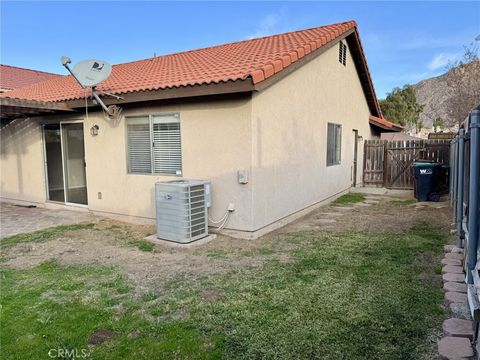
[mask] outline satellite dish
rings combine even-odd
[[[100,60],[85,60],[77,63],[72,70],[69,66],[71,59],[66,56],[61,56],[61,64],[67,69],[79,84],[83,88],[91,87],[91,93],[95,104],[99,104],[103,108],[106,118],[109,120],[119,121],[122,110],[119,106],[115,105],[106,106],[105,104],[96,93],[95,86],[108,78],[112,70],[112,66],[107,62]],[[106,94],[114,97],[118,99],[121,97],[104,92]]]
[[[101,82],[107,79],[111,73],[113,67],[108,63],[101,60],[85,60],[76,64],[72,70],[73,74],[79,83],[84,87],[94,87]]]

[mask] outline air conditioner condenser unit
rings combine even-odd
[[[208,234],[208,208],[211,204],[210,182],[201,180],[175,180],[166,182],[156,182],[155,187],[157,238],[161,239],[181,243],[189,243],[207,236]]]

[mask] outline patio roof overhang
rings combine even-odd
[[[17,99],[5,97],[0,97],[0,119],[3,121],[9,121],[18,118],[25,118],[55,113],[70,112],[75,111],[68,107],[66,103],[52,102],[44,102],[32,100]]]

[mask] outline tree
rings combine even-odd
[[[437,132],[438,128],[443,128],[445,124],[444,118],[438,117],[433,121],[433,126],[435,134]]]
[[[395,87],[392,92],[388,93],[386,99],[380,101],[380,105],[382,112],[386,119],[398,123],[411,129],[415,129],[418,133],[423,125],[420,120],[420,115],[423,109],[423,106],[417,103],[416,96],[416,91],[414,87],[410,85],[406,85],[402,88]]]
[[[456,124],[460,125],[464,121],[471,109],[480,104],[480,62],[478,54],[478,44],[480,41],[480,35],[468,46],[464,46],[464,52],[463,59],[454,63],[450,63],[447,67],[447,86],[451,88],[453,95],[448,102],[449,117],[453,120],[448,125],[452,126]]]

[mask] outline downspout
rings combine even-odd
[[[479,230],[478,226],[479,224],[479,203],[480,163],[480,108],[476,108],[471,112],[470,121],[470,129],[471,133],[470,140],[470,173],[468,215],[468,243],[467,280],[468,284],[473,284],[473,279],[472,274],[475,268],[477,259],[477,253]]]
[[[459,249],[464,247],[463,241],[464,235],[462,227],[463,219],[463,201],[464,179],[464,151],[465,129],[461,128],[459,131],[458,142],[457,140],[458,145],[457,150],[458,148],[457,164],[456,169],[457,173],[456,190],[456,217],[456,245]]]

